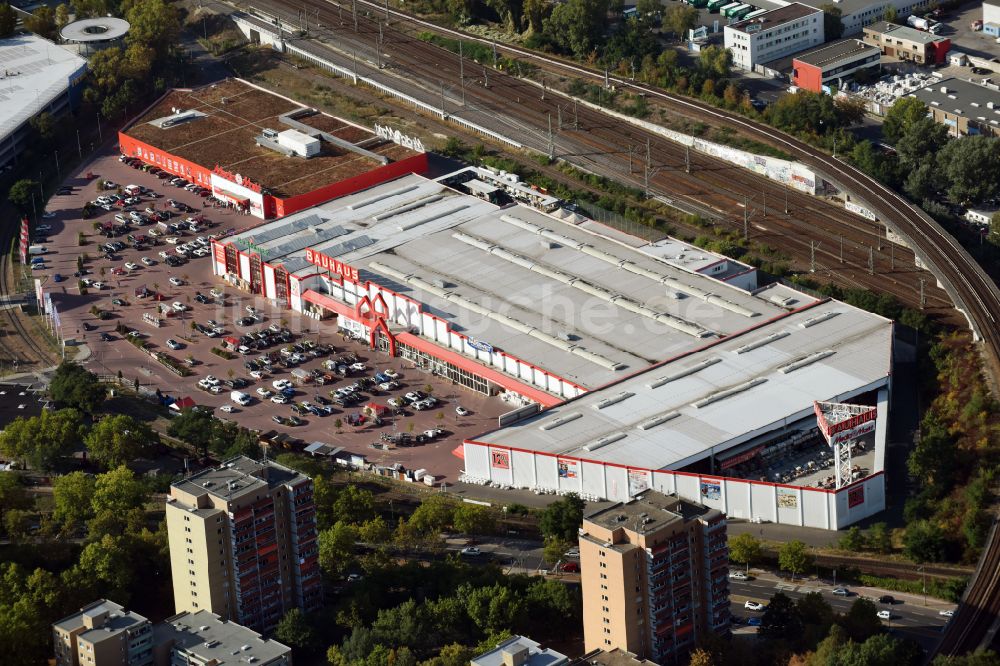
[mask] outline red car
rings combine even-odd
[[[580,573],[580,565],[576,562],[571,561],[563,563],[560,567],[560,571],[567,573]]]

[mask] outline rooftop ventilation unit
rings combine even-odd
[[[272,140],[276,140],[279,134],[276,130],[268,128],[264,128],[261,135],[268,139]]]

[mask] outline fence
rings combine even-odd
[[[595,204],[585,201],[574,202],[592,219],[605,225],[651,242],[656,242],[668,237],[667,233],[654,227],[630,220],[615,212],[607,210]]]

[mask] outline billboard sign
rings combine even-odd
[[[359,273],[358,269],[352,267],[347,264],[318,252],[307,248],[305,257],[308,262],[352,280],[355,282],[359,282]]]
[[[578,478],[579,474],[578,469],[579,462],[576,460],[559,458],[557,464],[559,478],[573,479]]]
[[[629,469],[628,474],[629,496],[633,497],[643,492],[649,488],[649,474],[648,470],[636,469]]]
[[[491,466],[496,469],[510,469],[510,451],[508,450],[490,449]]]
[[[833,446],[857,439],[874,431],[876,426],[877,414],[877,408],[863,405],[833,403],[827,402],[815,402],[814,409],[820,430],[829,445]]]
[[[483,341],[470,337],[467,341],[468,345],[472,348],[476,350],[481,351],[492,354],[494,350],[493,346]]]
[[[719,481],[711,480],[702,480],[700,483],[700,493],[703,498],[707,500],[721,500],[721,484]]]
[[[864,484],[860,484],[849,489],[848,488],[847,500],[848,508],[853,508],[864,503]]]

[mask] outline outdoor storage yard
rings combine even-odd
[[[216,165],[262,186],[278,197],[291,197],[307,193],[327,184],[342,181],[371,169],[377,164],[372,158],[323,142],[323,152],[309,160],[309,169],[303,168],[303,160],[290,158],[256,144],[254,139],[266,129],[287,130],[278,117],[303,108],[299,104],[235,80],[228,80],[205,88],[172,91],[151,107],[125,131],[127,135],[164,152],[211,169]],[[371,138],[370,133],[336,118],[318,115],[298,117],[299,122],[351,143]],[[366,150],[395,162],[414,155],[413,151],[388,141],[378,140],[365,145]],[[176,111],[196,113],[188,120],[167,126],[154,122],[174,116]]]
[[[59,313],[63,336],[86,344],[92,353],[84,364],[97,374],[118,375],[177,398],[191,397],[196,404],[214,408],[217,416],[263,432],[275,430],[309,442],[321,441],[364,456],[371,462],[389,464],[398,462],[410,469],[424,468],[442,480],[456,481],[462,461],[450,453],[469,435],[496,427],[496,416],[510,410],[509,405],[416,370],[408,362],[372,352],[366,345],[340,336],[335,327],[284,309],[271,309],[269,302],[231,289],[212,276],[208,257],[195,257],[172,269],[159,254],[176,255],[177,247],[201,237],[249,228],[260,221],[227,208],[204,207],[204,199],[120,162],[112,152],[87,166],[94,179],[77,173],[65,182],[75,190],[51,200],[46,262],[34,271]],[[225,338],[271,327],[290,329],[293,343],[309,341],[334,348],[330,354],[311,357],[296,367],[309,371],[321,368],[324,361],[354,355],[368,370],[320,386],[309,381],[284,405],[257,394],[258,387],[272,391],[275,379],[294,380],[290,369],[278,368],[260,379],[253,379],[244,363],[265,353],[260,351],[227,360],[212,352]],[[108,222],[116,213],[102,210],[88,221],[81,218],[82,205],[98,197],[97,179],[148,187],[162,197],[143,196],[136,208],[169,209],[168,198],[184,203],[206,216],[208,227],[196,233],[187,231],[149,238],[152,225],[135,227],[132,234],[145,234],[153,244],[139,251],[128,246],[108,259],[100,246],[109,241],[94,230],[94,222]],[[278,425],[273,416],[290,417],[292,404],[306,401],[319,405],[337,389],[390,369],[398,373],[398,388],[362,391],[363,401],[350,406],[333,406],[329,415],[304,414],[301,426]],[[430,392],[439,404],[420,412],[409,408],[375,426],[369,421],[358,427],[348,424],[350,416],[360,414],[370,402],[381,406],[412,391]],[[185,367],[192,358],[191,376],[181,377],[126,340],[119,331],[121,325],[137,330],[151,351],[166,352]],[[437,427],[445,432],[420,446],[373,448],[372,443],[384,444],[382,434],[419,434]],[[227,380],[246,378],[251,383],[240,390],[252,396],[251,404],[242,408],[231,401]],[[84,278],[103,283],[103,289],[90,288],[81,295],[76,274],[78,257],[87,254]],[[221,325],[226,334],[210,338],[193,327],[211,320]],[[197,383],[210,375],[222,382],[222,392],[214,394],[199,387]],[[248,315],[247,306],[256,307],[259,320],[246,327],[236,323]],[[145,320],[144,315],[155,316],[161,305],[172,312],[159,315],[160,328]],[[161,295],[139,298],[135,294],[143,288]],[[109,318],[100,320],[94,308],[109,311]],[[277,356],[285,342],[267,349]],[[168,349],[167,340],[175,342],[178,349]],[[455,407],[469,411],[460,417]],[[209,296],[215,288],[222,298]],[[85,245],[77,245],[81,231]],[[170,222],[188,217],[182,213]]]

